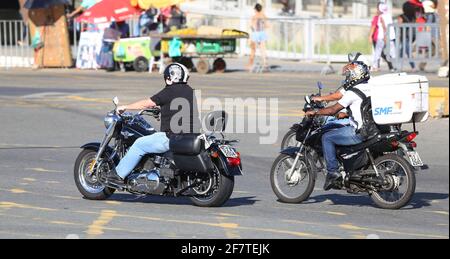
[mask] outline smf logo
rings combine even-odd
[[[382,107],[375,108],[374,112],[374,116],[385,115],[390,115],[397,114],[401,113],[402,104],[403,103],[399,101],[394,103],[394,106]]]

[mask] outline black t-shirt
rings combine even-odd
[[[194,133],[198,133],[200,122],[198,116],[198,112],[195,98],[194,91],[188,84],[174,84],[173,85],[167,86],[158,93],[154,95],[151,99],[155,104],[161,107],[161,132],[165,132],[169,134]]]

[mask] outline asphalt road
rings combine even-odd
[[[193,73],[190,85],[202,90],[203,97],[216,97],[222,100],[229,97],[246,97],[279,98],[279,109],[271,112],[278,116],[278,143],[259,146],[260,134],[231,134],[231,138],[235,137],[242,140],[238,147],[243,156],[245,175],[236,179],[235,192],[223,208],[200,208],[192,206],[188,199],[151,196],[139,197],[124,193],[116,193],[107,201],[90,201],[82,198],[73,182],[73,165],[81,144],[100,140],[104,131],[103,116],[112,108],[111,97],[118,95],[124,104],[149,95],[161,89],[161,77],[155,74],[112,73],[89,71],[53,70],[35,71],[0,71],[0,238],[246,238],[365,238],[369,237],[390,238],[449,238],[449,123],[448,119],[431,119],[419,126],[418,150],[430,169],[417,174],[417,189],[411,204],[401,210],[393,211],[378,209],[366,195],[352,195],[336,191],[324,192],[318,184],[309,201],[302,204],[285,204],[278,202],[270,187],[269,172],[278,151],[282,135],[299,117],[304,95],[315,91],[315,81],[322,80],[326,86],[335,85],[340,79],[336,76],[321,77],[318,73],[275,73],[259,75],[251,75],[241,72],[202,76]],[[448,81],[431,79],[431,85],[448,86]],[[334,87],[329,87],[325,91],[332,91]]]

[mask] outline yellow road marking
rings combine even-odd
[[[226,218],[224,217],[216,217],[219,222],[220,226],[224,229],[226,238],[230,239],[234,239],[241,238],[241,237],[238,231],[236,230],[239,226],[238,224],[234,223],[228,223],[224,222]]]
[[[105,203],[113,205],[120,205],[121,203],[122,202],[114,201],[106,201]]]
[[[449,212],[445,211],[426,211],[429,213],[433,213],[442,215],[449,216]]]
[[[43,211],[59,211],[56,209],[41,207],[33,206],[29,205],[21,204],[10,202],[0,202],[0,208],[16,208],[27,209],[31,209]]]
[[[61,182],[55,181],[45,181],[45,183],[52,184],[58,184]]]
[[[228,213],[213,213],[216,215],[224,217],[241,217],[241,215]]]
[[[69,225],[78,226],[82,226],[83,224],[71,222],[63,221],[49,221],[47,222],[51,224],[62,225]]]
[[[321,223],[292,220],[281,220],[284,222],[303,224],[310,225],[322,226],[324,227],[339,228],[351,231],[359,231],[357,232],[366,231],[372,233],[376,232],[380,233],[384,233],[400,235],[405,236],[410,236],[430,238],[441,238],[439,239],[446,238],[447,240],[448,236],[444,236],[422,233],[413,233],[398,231],[387,230],[371,228],[356,226],[350,223],[342,224],[338,225]]]
[[[355,230],[362,230],[370,232],[376,232],[380,233],[393,234],[405,236],[425,237],[428,238],[440,238],[440,239],[444,238],[448,238],[448,236],[443,236],[431,234],[419,233],[412,233],[396,231],[391,230],[387,230],[371,228],[361,227],[350,224],[342,224],[338,226],[344,229]]]
[[[231,228],[239,230],[246,230],[263,232],[279,234],[284,234],[298,237],[321,238],[331,238],[328,236],[324,236],[308,233],[293,231],[284,230],[267,228],[247,227],[242,226],[238,225],[239,226],[225,224],[205,222],[194,221],[171,219],[166,219],[153,217],[122,214],[116,214],[115,217],[122,217],[135,219],[155,221],[169,223],[176,223],[197,225],[201,225],[213,227],[226,228]],[[81,211],[75,211],[76,213],[91,214],[98,214],[97,212]]]
[[[85,232],[91,237],[92,237],[100,235],[104,233],[104,227],[111,222],[111,221],[117,214],[117,212],[113,210],[102,210],[100,216],[89,226],[87,231]]]
[[[79,197],[65,196],[50,196],[53,197],[65,199],[77,200],[81,200],[80,199]]]
[[[86,97],[76,96],[70,95],[72,96],[65,96],[65,98],[77,101],[90,102],[108,103],[112,102],[111,101],[110,99],[102,98],[90,98]]]
[[[64,171],[53,170],[41,168],[25,168],[25,170],[30,170],[38,172],[45,172],[60,173],[64,173]]]
[[[16,189],[12,189],[8,190],[12,193],[19,194],[25,193],[29,193],[28,192],[22,189],[20,189],[14,188]]]
[[[22,178],[22,180],[30,182],[34,182],[37,180],[33,178]]]
[[[326,212],[327,214],[339,216],[346,216],[347,214],[341,212],[327,211]]]

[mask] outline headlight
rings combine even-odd
[[[107,129],[109,128],[114,121],[115,120],[114,115],[108,114],[104,119],[104,124]]]

